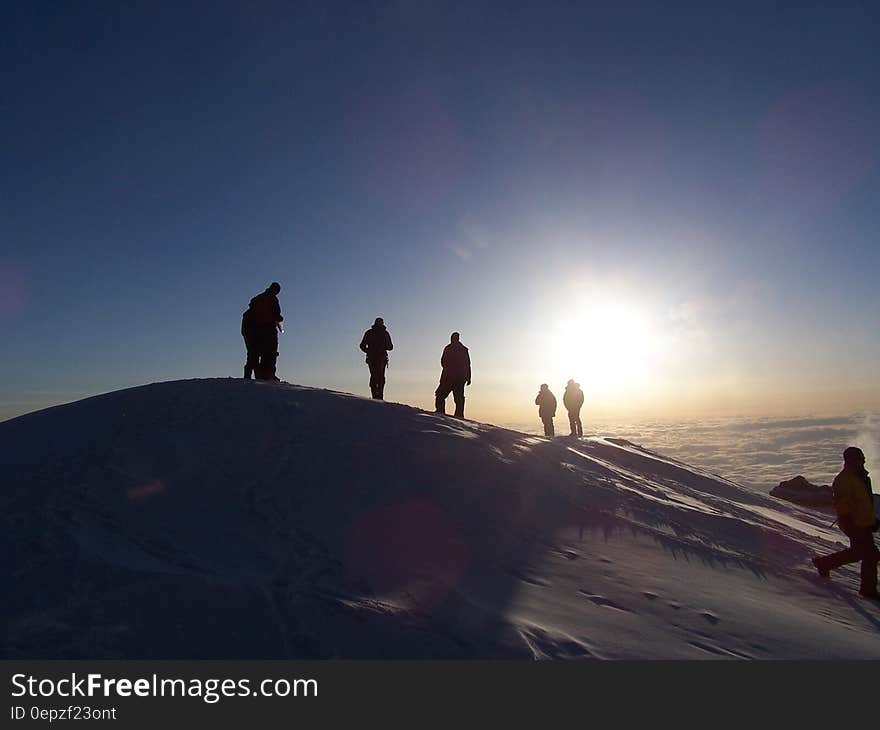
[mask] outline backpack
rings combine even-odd
[[[249,307],[242,315],[241,328],[241,333],[243,337],[247,338],[251,333],[253,326],[253,315],[252,311]]]

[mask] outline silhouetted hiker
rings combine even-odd
[[[253,339],[257,357],[254,367],[257,378],[265,380],[279,380],[276,376],[276,363],[278,355],[278,331],[281,327],[282,318],[280,306],[277,296],[281,289],[281,285],[274,281],[265,291],[251,299],[250,304]]]
[[[580,437],[583,435],[582,424],[580,418],[580,411],[584,401],[584,394],[580,387],[580,384],[571,379],[567,383],[563,398],[563,402],[568,414],[572,436],[576,436]]]
[[[388,351],[393,349],[391,337],[385,326],[382,318],[378,316],[370,329],[365,332],[359,346],[365,354],[370,373],[370,386],[372,398],[382,400],[384,395],[385,375],[385,370],[388,364]]]
[[[254,330],[252,309],[250,307],[242,314],[241,333],[245,342],[246,352],[246,362],[244,366],[244,379],[251,379],[253,374],[259,363],[259,357]]]
[[[554,395],[549,389],[548,384],[540,384],[540,389],[534,403],[539,406],[539,416],[543,423],[545,436],[552,438],[555,434],[553,420],[555,416],[557,405],[557,401]]]
[[[435,412],[445,415],[445,402],[448,395],[452,393],[455,404],[454,417],[463,418],[465,402],[464,387],[471,384],[471,365],[468,348],[460,343],[460,336],[459,332],[452,332],[450,343],[444,349],[441,359],[442,370],[439,385],[435,392]]]
[[[832,485],[832,495],[840,529],[846,534],[850,541],[850,547],[834,554],[813,558],[814,564],[821,577],[828,577],[830,570],[846,564],[861,561],[859,595],[870,598],[878,598],[877,585],[877,569],[880,553],[875,545],[872,533],[877,530],[878,524],[875,516],[871,481],[865,466],[865,456],[859,448],[850,446],[843,452],[844,468],[835,478]]]

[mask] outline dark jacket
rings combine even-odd
[[[366,354],[366,362],[387,362],[388,358],[387,352],[393,349],[392,341],[389,333],[384,325],[380,324],[375,324],[365,332],[359,346],[361,350]]]
[[[571,386],[567,386],[563,398],[563,402],[566,409],[571,412],[576,412],[580,410],[584,402],[584,394],[580,387],[576,384]]]
[[[557,401],[552,392],[548,390],[540,390],[535,400],[535,404],[539,406],[539,415],[542,419],[549,417],[555,417],[557,405]]]
[[[471,365],[468,348],[463,345],[459,342],[455,342],[447,345],[442,353],[441,362],[442,369],[441,380],[452,383],[469,383],[471,380]]]
[[[251,299],[250,304],[253,324],[258,327],[269,325],[274,325],[283,321],[278,298],[267,288],[265,291]]]

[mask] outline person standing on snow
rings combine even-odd
[[[557,400],[549,388],[548,384],[545,383],[540,385],[540,389],[534,403],[539,406],[539,416],[543,423],[545,436],[549,438],[553,438],[555,434],[553,420],[555,416],[557,405]]]
[[[852,446],[843,451],[844,468],[835,478],[832,485],[832,494],[839,527],[850,540],[850,547],[833,554],[813,558],[812,562],[822,577],[828,577],[831,570],[850,563],[861,562],[859,595],[875,599],[879,597],[877,589],[877,568],[880,554],[874,542],[873,534],[879,527],[875,516],[872,486],[865,465],[865,455],[859,448]]]
[[[278,355],[278,332],[281,328],[283,319],[278,298],[281,288],[280,284],[273,282],[266,290],[251,299],[250,303],[252,331],[252,336],[257,355],[254,367],[257,379],[268,380],[279,380],[276,375],[276,363]]]
[[[382,318],[378,317],[371,328],[365,332],[359,346],[366,355],[366,362],[369,368],[370,376],[370,386],[372,398],[382,400],[384,399],[385,371],[388,364],[388,351],[393,349],[391,337],[385,326]]]
[[[439,385],[435,392],[435,413],[445,414],[445,400],[451,392],[455,403],[454,418],[464,418],[465,399],[464,392],[465,385],[471,385],[471,363],[468,348],[460,343],[460,336],[459,332],[453,332],[450,339],[450,343],[444,348],[441,359],[442,370]]]
[[[563,398],[563,402],[568,414],[571,431],[570,435],[579,437],[583,436],[582,425],[580,418],[580,411],[584,401],[584,395],[579,384],[572,379],[570,379],[567,384]]]

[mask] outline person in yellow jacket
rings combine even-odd
[[[828,577],[830,570],[849,563],[861,561],[861,572],[860,595],[870,598],[878,598],[877,583],[877,569],[880,553],[875,545],[872,533],[877,530],[878,524],[875,514],[871,481],[865,466],[865,455],[858,447],[849,447],[843,452],[844,468],[835,478],[832,485],[833,502],[838,516],[838,525],[850,540],[850,547],[834,554],[813,558],[813,563],[821,577]]]

